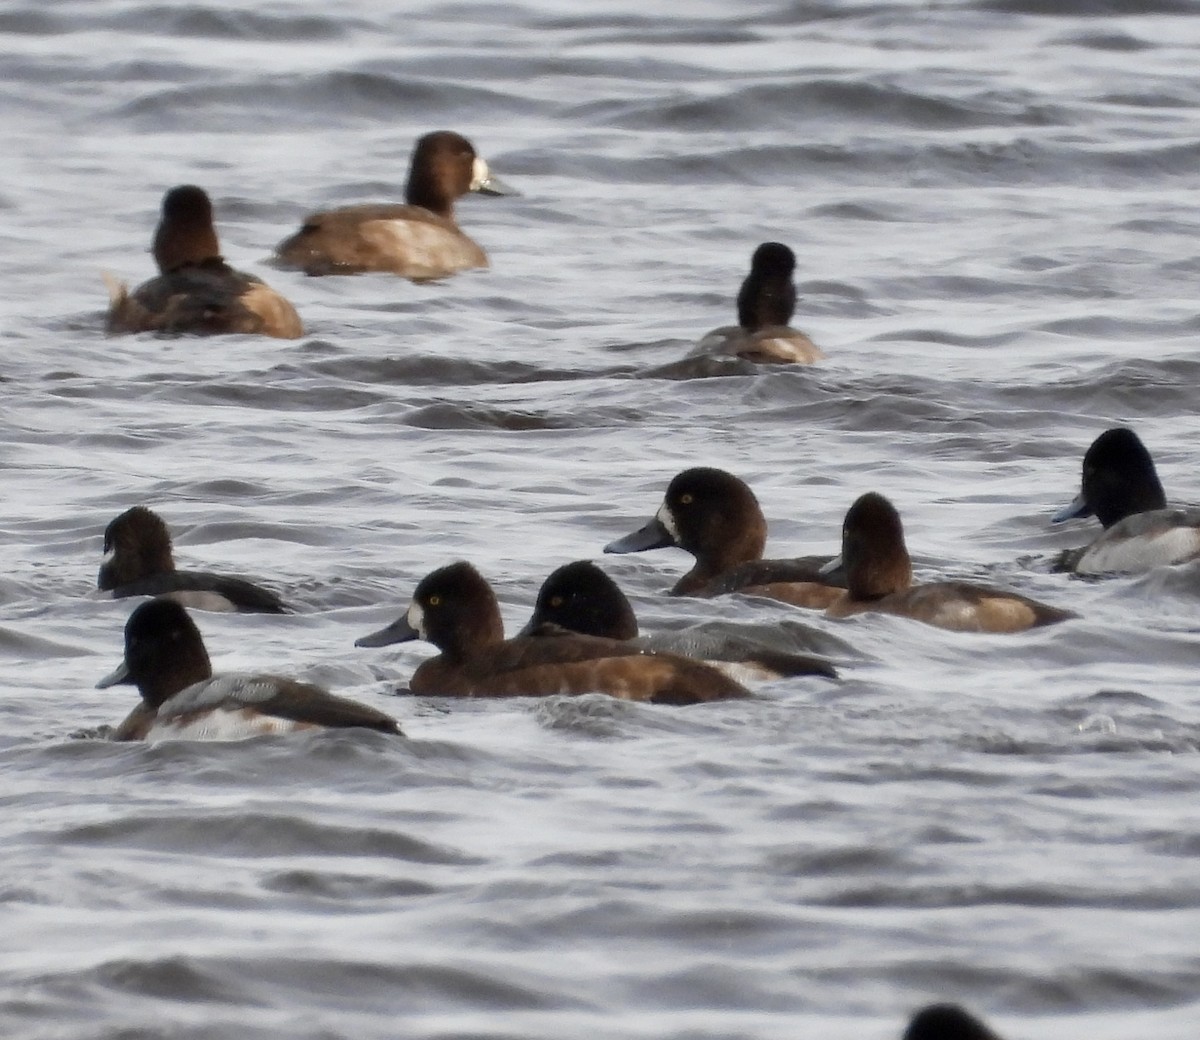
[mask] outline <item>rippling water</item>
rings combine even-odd
[[[1094,528],[1046,522],[1076,492],[1082,450],[1107,425],[1132,423],[1152,450],[1172,501],[1194,501],[1200,204],[1200,8],[1181,0],[1073,2],[566,4],[150,4],[11,2],[0,13],[2,278],[3,622],[0,1029],[7,1037],[206,1038],[897,1038],[905,1014],[927,999],[958,999],[989,1015],[1007,1036],[1193,1039],[1200,1008],[1198,566],[1095,584],[1048,573],[1055,552],[1087,541]],[[764,502],[773,556],[835,550],[844,509],[863,490],[883,490],[902,510],[920,574],[982,577],[1079,610],[1081,620],[1018,637],[956,635],[881,616],[839,623],[750,600],[674,601],[662,594],[687,565],[675,552],[605,559],[651,630],[725,618],[808,624],[848,642],[841,682],[771,683],[756,701],[674,711],[595,698],[457,704],[392,697],[428,647],[356,651],[353,639],[399,614],[423,573],[468,557],[496,583],[510,631],[523,623],[542,577],[647,518],[675,471],[716,464],[744,476]],[[135,502],[158,508],[175,531],[180,564],[262,577],[300,608],[288,617],[198,615],[217,669],[272,667],[395,711],[411,740],[355,732],[225,744],[118,745],[84,737],[125,715],[131,691],[92,689],[117,660],[128,605],[91,597],[105,523]],[[314,280],[264,267],[270,248],[315,207],[398,196],[414,137],[442,126],[466,133],[522,198],[464,201],[460,221],[491,253],[494,269],[421,286],[384,276]],[[225,255],[290,296],[310,329],[303,341],[104,339],[102,271],[140,282],[163,189],[187,181],[213,193]],[[830,355],[812,372],[683,359],[703,331],[726,323],[754,244],[783,239],[798,251],[799,325]]]

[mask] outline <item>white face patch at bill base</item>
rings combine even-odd
[[[102,565],[110,564],[115,559],[116,553],[116,549],[114,546],[103,553],[101,561]]]
[[[655,517],[667,531],[676,543],[680,541],[677,524],[670,509],[664,501],[657,512]]]
[[[409,624],[422,640],[427,640],[425,625],[424,612],[418,603],[413,602],[407,611],[406,618]]]
[[[472,166],[472,179],[469,190],[473,192],[478,191],[488,183],[491,178],[490,170],[485,160],[477,156],[474,160]]]

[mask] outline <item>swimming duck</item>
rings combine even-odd
[[[176,570],[169,531],[162,518],[146,507],[134,506],[113,519],[105,530],[103,548],[105,556],[98,575],[98,589],[111,593],[113,598],[136,596],[167,597],[185,606],[208,610],[271,613],[287,613],[287,608],[276,594],[241,578]]]
[[[222,259],[214,226],[211,200],[204,190],[191,184],[170,189],[163,198],[161,218],[154,237],[153,252],[160,274],[130,292],[122,282],[109,281],[110,301],[106,329],[111,333],[152,332],[207,335],[244,333],[296,339],[304,333],[300,319],[290,303],[255,276],[234,270]]]
[[[732,354],[752,361],[809,364],[826,357],[807,335],[790,327],[796,300],[793,278],[796,262],[794,251],[782,243],[766,242],[757,247],[751,259],[751,270],[741,285],[737,300],[738,325],[720,327],[705,335],[695,351],[695,355]]]
[[[920,1009],[912,1018],[903,1036],[903,1040],[1000,1040],[999,1036],[980,1020],[958,1005],[950,1004],[934,1004]]]
[[[671,588],[671,595],[706,597],[735,592],[762,595],[803,607],[824,608],[840,595],[838,574],[820,574],[831,557],[803,557],[792,559],[763,560],[767,526],[757,499],[744,481],[723,470],[698,466],[679,473],[669,483],[663,503],[653,518],[638,530],[603,547],[605,553],[627,553],[676,546],[695,556],[695,566]]]
[[[99,689],[128,683],[138,687],[142,701],[116,729],[114,740],[203,739],[224,740],[318,728],[364,727],[400,736],[400,727],[393,718],[367,705],[336,696],[317,686],[273,675],[257,674],[214,677],[201,634],[183,606],[168,600],[152,600],[137,606],[126,623],[124,659],[121,665],[97,684]]]
[[[426,134],[415,143],[403,204],[354,205],[308,215],[300,230],[277,246],[275,261],[279,266],[298,269],[310,275],[344,275],[375,271],[391,272],[409,279],[436,279],[467,269],[488,267],[486,252],[460,229],[454,218],[454,200],[470,192],[494,196],[517,194],[495,177],[467,139],[449,130]]]
[[[1150,454],[1135,432],[1127,428],[1112,428],[1100,434],[1088,449],[1083,459],[1081,491],[1075,499],[1051,518],[1053,523],[1095,514],[1105,530],[1088,546],[1062,553],[1056,568],[1086,575],[1137,573],[1161,565],[1185,562],[1200,557],[1200,510],[1193,508],[1170,508]]]
[[[1004,590],[962,582],[937,582],[914,586],[910,558],[906,548],[900,516],[889,500],[874,491],[863,495],[849,509],[844,520],[841,561],[846,571],[848,590],[828,607],[828,615],[837,618],[865,612],[881,612],[907,617],[945,629],[970,632],[1016,632],[1073,618],[1074,614]]]
[[[470,563],[459,562],[441,568],[426,576],[417,586],[407,613],[385,628],[356,640],[356,646],[375,647],[416,639],[432,642],[442,653],[418,665],[409,685],[412,692],[421,695],[476,697],[571,695],[600,691],[620,699],[679,705],[750,696],[745,688],[702,663],[673,655],[650,653],[624,642],[563,632],[555,637],[521,636],[505,640],[499,605],[489,584]]]
[[[638,647],[656,652],[668,652],[699,659],[735,678],[745,675],[767,680],[800,675],[818,675],[828,678],[837,678],[837,670],[825,658],[781,651],[731,633],[715,636],[690,632],[664,633],[639,638],[637,621],[631,604],[612,578],[590,561],[577,561],[559,567],[547,577],[538,594],[533,615],[521,635],[556,635],[566,631],[623,641],[637,640]]]

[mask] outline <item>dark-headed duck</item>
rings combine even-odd
[[[466,138],[452,131],[438,131],[421,137],[414,148],[403,204],[354,205],[308,215],[299,231],[278,245],[275,260],[279,266],[299,269],[310,275],[344,275],[375,271],[391,272],[410,279],[435,279],[468,269],[488,267],[486,252],[460,229],[454,218],[454,201],[470,192],[496,196],[517,194],[492,175],[486,163]]]
[[[924,1007],[914,1014],[901,1040],[1000,1040],[999,1036],[980,1020],[958,1005],[952,1004],[937,1004]]]
[[[272,675],[257,674],[214,677],[201,634],[183,607],[169,600],[152,600],[137,606],[126,623],[124,659],[117,669],[97,684],[100,689],[123,683],[138,687],[142,701],[116,729],[114,740],[203,739],[224,740],[318,728],[362,727],[400,735],[399,723],[379,710],[332,694],[314,685]]]
[[[742,283],[737,299],[738,325],[720,327],[705,335],[694,353],[698,355],[733,355],[757,362],[810,364],[826,357],[806,334],[790,327],[796,300],[793,277],[796,261],[795,255],[789,247],[777,242],[759,244],[752,257],[750,272]]]
[[[670,481],[660,510],[642,528],[603,547],[605,553],[627,553],[676,546],[692,554],[696,565],[671,589],[671,595],[707,597],[735,592],[767,596],[802,607],[824,608],[840,595],[836,576],[822,576],[820,569],[830,561],[830,557],[804,557],[793,559],[763,560],[768,525],[756,498],[745,482],[720,468],[698,467],[681,472]]]
[[[661,633],[651,637],[639,637],[637,620],[629,600],[611,577],[590,561],[577,561],[558,568],[548,576],[539,591],[532,617],[521,635],[556,635],[566,631],[617,640],[637,640],[636,646],[655,652],[668,652],[699,659],[735,678],[743,676],[762,679],[809,675],[837,678],[836,669],[825,658],[776,650],[759,643],[730,634],[705,639],[686,633]]]
[[[1016,632],[1062,621],[1077,615],[1008,591],[962,582],[937,582],[914,586],[910,558],[906,546],[900,516],[889,500],[875,492],[862,495],[849,509],[844,520],[841,558],[849,589],[827,609],[830,616],[843,617],[864,612],[878,612],[904,616],[945,629],[970,632]]]
[[[1088,547],[1063,553],[1057,568],[1085,575],[1136,573],[1162,565],[1178,563],[1200,558],[1200,509],[1170,508],[1150,454],[1135,432],[1127,428],[1113,428],[1102,433],[1089,447],[1083,459],[1081,490],[1077,498],[1052,517],[1053,522],[1095,515],[1105,530]]]
[[[372,647],[416,639],[432,642],[442,653],[420,664],[409,682],[412,693],[423,695],[473,697],[572,695],[597,692],[628,700],[681,705],[750,696],[745,688],[705,664],[673,655],[650,653],[624,642],[569,633],[547,638],[527,635],[505,640],[499,607],[491,587],[472,565],[460,561],[432,572],[419,582],[407,613],[388,627],[355,641],[357,646]]]
[[[110,521],[105,531],[103,549],[105,556],[98,575],[98,588],[117,598],[142,595],[169,598],[183,605],[197,609],[265,613],[286,613],[287,609],[276,594],[241,578],[175,570],[170,534],[163,520],[151,510],[142,506],[134,506]]]
[[[130,292],[122,282],[110,281],[110,304],[106,325],[109,333],[146,332],[210,335],[243,333],[298,339],[304,331],[294,307],[257,277],[232,269],[222,258],[214,226],[211,200],[204,190],[191,184],[170,189],[163,198],[161,218],[154,237],[153,252],[160,274]]]

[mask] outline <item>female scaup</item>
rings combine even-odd
[[[125,625],[125,647],[123,664],[97,684],[99,689],[119,684],[136,684],[143,701],[116,729],[114,740],[203,739],[223,740],[317,728],[363,727],[400,735],[399,725],[393,718],[374,708],[334,695],[314,685],[272,675],[214,676],[200,632],[179,603],[153,599],[136,607]]]
[[[848,590],[827,609],[830,617],[845,617],[864,612],[878,612],[904,616],[948,630],[972,632],[1016,632],[1065,620],[1077,615],[1007,591],[963,582],[937,582],[914,586],[910,558],[907,552],[901,520],[894,506],[883,496],[873,492],[862,495],[849,509],[844,520],[841,561],[847,576]]]
[[[700,466],[680,472],[670,482],[663,502],[655,516],[640,529],[603,547],[605,553],[627,553],[676,546],[695,556],[695,566],[670,590],[672,595],[706,597],[735,592],[767,596],[802,607],[823,608],[840,595],[836,575],[823,576],[820,572],[830,557],[804,557],[793,559],[763,560],[767,526],[758,501],[744,481],[723,470]]]
[[[274,613],[286,613],[287,609],[276,594],[240,578],[222,576],[205,572],[176,571],[172,550],[171,538],[165,523],[155,512],[143,506],[135,506],[125,511],[110,522],[105,531],[103,549],[105,556],[98,575],[98,589],[112,593],[112,597],[145,596],[167,597],[185,606],[205,610]]]
[[[302,229],[278,245],[275,260],[279,266],[298,269],[310,275],[344,275],[375,271],[391,272],[410,279],[437,279],[467,269],[488,267],[488,257],[481,247],[461,231],[454,218],[454,200],[470,192],[496,196],[517,194],[491,174],[487,164],[466,138],[448,130],[421,136],[414,150],[403,204],[353,205],[306,216]]]
[[[750,272],[743,282],[737,297],[738,325],[720,327],[705,335],[694,353],[698,355],[730,354],[753,361],[808,364],[822,360],[825,356],[805,334],[790,327],[796,299],[793,277],[796,261],[795,255],[789,247],[777,242],[759,244],[752,257]]]
[[[673,655],[650,653],[623,642],[563,632],[554,638],[520,636],[505,640],[499,605],[489,584],[470,563],[458,562],[434,571],[419,582],[407,613],[385,628],[356,640],[356,646],[375,647],[416,639],[432,642],[442,653],[420,664],[409,682],[412,693],[423,695],[473,697],[572,695],[597,692],[628,700],[680,705],[750,696],[744,687],[702,663]]]
[[[1135,432],[1127,428],[1113,428],[1102,433],[1089,447],[1083,459],[1081,490],[1076,499],[1053,516],[1052,523],[1095,515],[1105,529],[1088,547],[1063,553],[1057,569],[1088,575],[1142,572],[1161,565],[1185,562],[1200,557],[1200,509],[1170,508],[1150,454]]]
[[[153,252],[160,274],[130,293],[123,283],[111,282],[107,328],[110,333],[145,332],[210,335],[242,333],[294,339],[304,334],[300,319],[291,304],[257,277],[233,269],[222,259],[214,226],[211,200],[204,190],[191,184],[172,188],[163,198],[161,218],[154,237]]]
[[[958,1005],[952,1004],[934,1004],[920,1009],[912,1018],[903,1036],[903,1040],[1000,1040],[999,1036],[980,1020]]]
[[[668,652],[699,659],[735,678],[745,675],[757,679],[773,679],[802,675],[818,675],[829,678],[837,678],[836,669],[825,658],[779,651],[729,633],[717,638],[703,638],[687,633],[661,633],[651,637],[639,637],[636,617],[629,601],[613,579],[590,561],[577,561],[558,568],[548,576],[539,591],[532,617],[522,631],[521,635],[555,635],[565,631],[623,641],[637,640],[636,646],[655,652]]]

